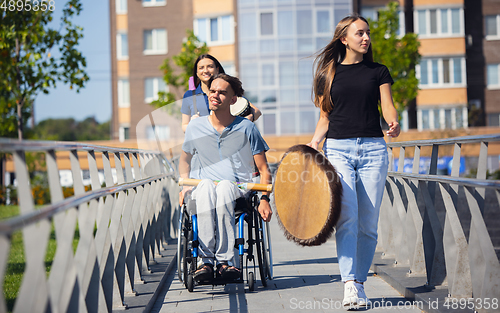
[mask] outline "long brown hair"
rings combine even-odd
[[[203,59],[207,58],[213,61],[219,73],[225,73],[225,72],[222,66],[218,60],[216,58],[209,54],[202,54],[196,59],[193,68],[193,72],[194,84],[196,88],[201,82],[197,75],[197,66],[199,61]]]
[[[346,48],[341,41],[347,34],[348,27],[354,22],[360,19],[369,25],[367,20],[358,14],[352,14],[344,18],[337,24],[333,38],[326,47],[319,51],[314,62],[315,71],[313,83],[313,90],[315,106],[321,108],[322,111],[329,113],[333,110],[333,103],[330,94],[331,86],[334,78],[337,65],[343,61],[346,55]],[[366,54],[364,54],[363,59],[368,61],[373,62],[373,57],[371,43]]]

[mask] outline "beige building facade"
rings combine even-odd
[[[192,29],[199,39],[207,43],[211,53],[220,61],[227,73],[238,76],[243,82],[247,98],[262,110],[264,116],[255,123],[265,136],[291,136],[312,133],[319,115],[311,100],[312,65],[314,53],[320,49],[331,39],[336,23],[344,16],[355,10],[372,19],[377,19],[377,11],[387,4],[389,0],[188,0],[110,0],[112,51],[113,138],[122,140],[158,136],[154,131],[136,128],[153,109],[147,102],[154,100],[158,91],[167,89],[161,78],[163,74],[159,69],[165,58],[174,56],[180,51],[187,29]],[[420,82],[418,95],[413,105],[403,113],[402,124],[405,130],[414,128],[420,131],[437,131],[467,128],[471,126],[500,126],[500,22],[500,3],[494,0],[400,0],[400,33],[413,32],[419,35],[421,62],[415,68]],[[171,138],[177,131],[174,125],[157,125],[161,139]]]

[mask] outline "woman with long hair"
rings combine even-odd
[[[377,243],[377,226],[388,167],[388,154],[381,126],[378,105],[380,104],[384,118],[389,127],[386,133],[389,137],[397,137],[400,132],[397,112],[394,106],[391,92],[392,78],[386,66],[373,62],[369,25],[366,19],[356,14],[343,18],[336,27],[333,39],[316,57],[313,91],[315,105],[321,109],[320,118],[309,146],[318,149],[318,144],[326,138],[323,147],[325,154],[338,173],[343,187],[342,202],[340,218],[336,226],[336,237],[338,261],[344,288],[343,306],[347,308],[370,305],[370,301],[364,292],[364,283],[371,265]]]
[[[196,88],[194,91],[188,90],[184,95],[181,111],[182,115],[182,128],[184,132],[191,119],[211,114],[210,113],[207,94],[209,89],[207,84],[211,77],[219,73],[226,73],[218,60],[210,54],[203,54],[198,57],[195,62],[193,68],[193,72],[194,84]],[[252,121],[256,120],[261,116],[261,111],[250,103],[250,113],[245,117]]]

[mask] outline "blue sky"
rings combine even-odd
[[[48,118],[66,118],[71,117],[79,121],[91,116],[95,117],[101,123],[111,119],[111,80],[109,18],[109,0],[80,0],[83,9],[79,16],[73,19],[74,24],[84,27],[84,37],[80,40],[79,48],[87,61],[86,71],[91,79],[78,94],[75,89],[70,90],[69,86],[59,81],[56,88],[51,89],[49,95],[41,94],[35,99],[35,119],[36,123]],[[65,0],[56,0],[56,9],[53,20],[59,22]],[[55,49],[52,53],[57,53]]]

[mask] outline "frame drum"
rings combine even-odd
[[[332,234],[340,215],[341,204],[342,184],[335,169],[324,155],[318,151],[306,145],[297,145],[290,148],[283,157],[275,174],[274,189],[274,197],[275,209],[279,224],[283,230],[287,239],[293,241],[302,246],[316,246],[326,242]]]

